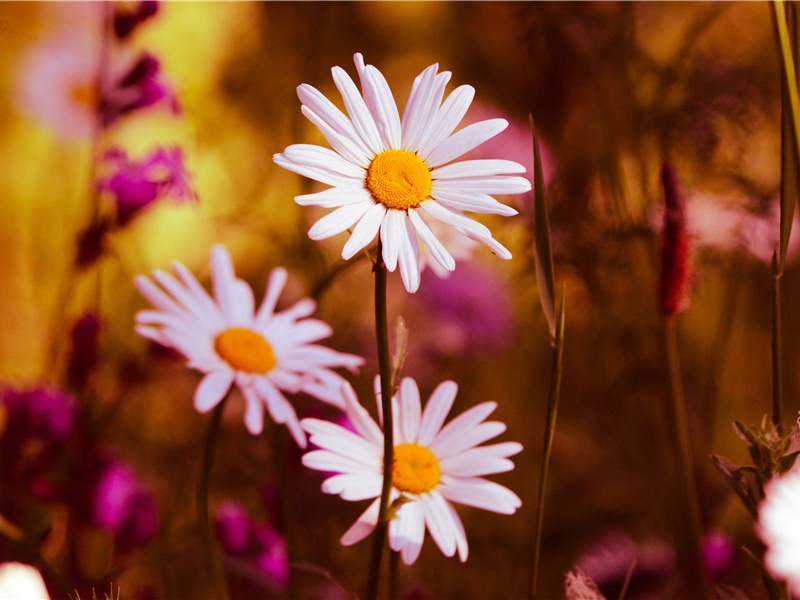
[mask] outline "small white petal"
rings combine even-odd
[[[342,254],[343,259],[348,260],[361,250],[371,243],[377,234],[380,228],[387,211],[384,205],[378,203],[367,210],[354,228],[350,237],[343,247]]]
[[[491,231],[485,226],[463,215],[445,207],[432,200],[421,203],[420,208],[432,217],[442,222],[450,225],[464,231],[465,233],[484,238],[491,238]]]
[[[433,179],[455,179],[526,173],[525,167],[517,162],[501,159],[480,159],[478,160],[467,160],[449,164],[432,170],[431,175]]]
[[[374,529],[377,522],[379,510],[379,505],[380,499],[376,499],[348,530],[341,536],[340,543],[344,546],[350,546],[362,540],[370,534]]]
[[[453,271],[455,267],[455,261],[452,256],[436,237],[422,218],[417,211],[409,211],[408,216],[416,232],[427,247],[435,261],[439,264],[447,271]]]
[[[420,283],[419,250],[416,232],[407,217],[404,221],[404,230],[399,240],[399,250],[398,261],[402,280],[406,289],[410,293],[414,293],[418,290]]]
[[[339,175],[358,180],[363,180],[366,174],[364,168],[344,159],[340,154],[324,147],[308,144],[296,144],[288,147],[284,152],[284,156],[291,162],[322,170],[329,170]]]
[[[340,187],[337,187],[310,194],[296,196],[295,201],[302,206],[318,206],[324,208],[336,208],[342,206],[363,202],[371,201],[372,197],[369,191],[362,187],[354,187],[348,188]]]
[[[370,201],[340,207],[331,213],[318,220],[311,228],[308,233],[309,237],[314,240],[321,240],[343,232],[351,227],[362,218],[362,217],[374,204]]]
[[[406,377],[401,380],[399,391],[399,426],[394,432],[398,435],[398,443],[416,443],[420,425],[421,407],[419,390],[414,378]]]
[[[454,555],[456,550],[456,537],[450,514],[446,506],[447,502],[441,494],[434,492],[435,493],[422,494],[419,500],[423,507],[426,526],[432,537],[444,555],[450,557]]]
[[[508,126],[508,122],[503,119],[491,119],[466,126],[433,148],[429,149],[425,154],[420,153],[420,157],[424,160],[429,167],[436,167],[448,163],[461,156],[500,133]]]
[[[441,429],[429,447],[437,456],[446,453],[449,445],[476,426],[497,408],[497,402],[484,402],[473,407],[462,413],[451,421]]]
[[[435,121],[429,129],[428,134],[421,143],[419,152],[420,156],[426,156],[451,135],[466,113],[474,97],[475,90],[472,86],[463,85],[457,88],[448,97],[437,112]]]
[[[498,214],[504,216],[512,216],[519,213],[516,209],[502,204],[484,192],[478,191],[469,191],[461,189],[454,189],[446,183],[442,184],[438,183],[434,184],[431,194],[435,201],[448,208],[458,211],[464,210],[482,214]]]
[[[446,499],[453,502],[502,514],[513,514],[521,505],[521,501],[517,495],[507,488],[494,482],[479,478],[462,479],[443,476],[438,489]]]
[[[422,415],[419,434],[417,443],[428,448],[439,432],[452,407],[454,401],[457,394],[458,388],[457,384],[452,381],[444,381],[437,386],[431,395],[426,405]]]
[[[216,406],[222,399],[228,391],[234,379],[234,375],[232,371],[224,370],[226,371],[217,371],[206,374],[196,389],[194,397],[194,405],[197,410],[202,413],[206,413]]]
[[[334,82],[341,95],[347,111],[358,135],[365,143],[370,152],[374,155],[379,153],[384,149],[382,145],[376,124],[355,84],[347,73],[339,67],[333,67],[332,72]]]

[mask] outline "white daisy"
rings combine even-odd
[[[800,596],[800,473],[792,471],[768,483],[765,490],[765,497],[759,508],[758,532],[767,547],[764,559],[767,569],[776,577],[787,580],[793,596]]]
[[[353,228],[341,257],[349,259],[369,244],[380,231],[385,266],[393,272],[398,266],[407,291],[417,291],[420,280],[418,237],[436,260],[448,272],[455,268],[455,260],[430,229],[427,220],[434,219],[452,226],[463,234],[486,245],[501,258],[510,259],[511,253],[494,239],[488,228],[464,215],[462,211],[510,216],[518,211],[498,202],[489,194],[518,194],[532,189],[528,179],[516,175],[526,172],[523,166],[510,160],[454,160],[506,129],[508,122],[499,118],[475,123],[453,133],[472,102],[475,90],[466,84],[456,88],[443,102],[444,92],[452,73],[446,71],[438,73],[438,64],[431,65],[415,79],[401,121],[396,104],[384,76],[373,65],[365,65],[361,53],[354,56],[362,93],[343,69],[335,66],[331,71],[349,117],[315,88],[304,83],[297,88],[304,115],[319,128],[333,149],[298,143],[273,157],[281,167],[334,187],[321,192],[297,196],[297,203],[337,209],[314,223],[308,235],[319,241]]]
[[[419,555],[426,528],[445,556],[453,556],[457,552],[462,562],[467,560],[468,548],[464,527],[452,504],[459,503],[503,514],[513,514],[521,504],[519,497],[505,487],[480,476],[509,471],[515,466],[507,457],[517,454],[523,447],[515,441],[483,446],[478,445],[506,431],[505,423],[483,421],[498,405],[493,402],[485,402],[470,409],[443,426],[457,393],[457,385],[451,381],[442,382],[433,392],[425,408],[421,410],[419,389],[412,378],[404,378],[393,400],[395,446],[390,503],[402,495],[405,500],[389,524],[389,542],[392,549],[400,552],[405,564],[412,564]],[[319,448],[303,455],[303,464],[313,469],[337,473],[323,482],[322,491],[352,501],[376,499],[341,538],[342,545],[352,545],[371,533],[377,522],[382,484],[383,458],[383,431],[358,402],[352,387],[344,385],[346,412],[356,433],[335,424],[315,419],[304,419],[300,424],[309,433],[311,443]]]
[[[262,432],[264,404],[274,422],[286,424],[298,444],[305,448],[306,438],[294,409],[282,392],[297,393],[302,392],[344,409],[341,387],[344,379],[330,369],[336,367],[344,367],[354,372],[364,361],[361,357],[336,351],[313,343],[332,334],[332,328],[321,320],[310,318],[317,305],[311,298],[302,299],[291,307],[276,313],[275,308],[287,279],[287,271],[282,268],[272,269],[262,305],[255,312],[253,294],[249,285],[235,276],[230,255],[224,246],[214,246],[211,256],[214,299],[210,296],[186,267],[177,261],[172,266],[177,278],[164,271],[154,270],[151,279],[141,275],[135,278],[136,287],[156,309],[140,311],[136,316],[136,332],[162,345],[176,349],[188,359],[188,366],[205,374],[194,395],[194,407],[203,414],[219,403],[235,382],[246,402],[245,425],[253,435]]]

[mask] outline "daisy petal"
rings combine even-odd
[[[497,408],[497,402],[484,402],[469,409],[452,420],[445,426],[441,429],[429,447],[438,456],[440,452],[445,453],[449,444],[458,439],[476,426]]]
[[[412,294],[418,290],[420,283],[419,250],[416,232],[410,221],[406,218],[404,221],[404,229],[398,242],[399,248],[398,261],[400,270],[401,278],[407,291]]]
[[[452,256],[436,237],[422,218],[416,211],[409,211],[408,217],[417,233],[427,247],[435,261],[443,267],[447,271],[453,271],[455,268],[455,261]]]
[[[234,378],[233,372],[227,371],[216,371],[207,374],[202,380],[195,391],[194,398],[194,403],[195,409],[202,413],[206,413],[218,404],[229,390]]]
[[[458,391],[458,387],[456,383],[452,381],[444,381],[437,386],[431,395],[423,412],[417,443],[428,448],[439,432],[452,406]]]
[[[378,232],[387,210],[384,205],[377,203],[366,211],[355,227],[350,237],[343,247],[342,254],[343,259],[348,260],[365,247],[374,239]]]
[[[438,106],[443,96],[445,87],[450,74],[446,71],[447,78],[439,79],[437,84],[437,75],[438,65],[434,64],[428,67],[419,75],[414,80],[402,119],[402,148],[413,151],[419,148],[419,140],[428,127],[428,123],[435,118],[435,110],[431,107]]]
[[[451,93],[437,112],[435,121],[430,128],[430,133],[421,145],[419,152],[423,158],[451,135],[466,113],[474,97],[475,90],[472,86],[462,85]],[[442,163],[428,162],[432,167]]]
[[[344,546],[350,546],[364,539],[374,530],[378,517],[380,499],[376,499],[348,530],[341,536],[340,543]]]
[[[450,514],[446,506],[447,502],[441,494],[435,491],[420,496],[420,503],[422,504],[425,516],[425,524],[432,537],[444,555],[450,557],[454,555],[456,550],[456,538]]]
[[[416,443],[420,425],[420,419],[421,407],[419,390],[414,379],[406,376],[400,383],[399,395],[400,399],[399,411],[399,427],[395,428],[398,436],[398,443]]]
[[[309,237],[314,240],[320,240],[325,239],[343,232],[351,227],[363,217],[363,216],[374,204],[371,202],[360,202],[355,204],[343,206],[318,220],[311,228],[308,233]]]
[[[491,119],[466,126],[424,154],[420,154],[421,158],[431,167],[437,167],[447,163],[465,154],[481,144],[495,136],[507,128],[508,122],[503,119]]]
[[[453,189],[447,184],[442,185],[436,184],[432,191],[432,195],[438,203],[456,211],[468,211],[483,214],[498,214],[504,216],[512,216],[518,214],[518,210],[500,203],[492,197],[485,193],[480,191],[466,191],[458,189]]]
[[[343,188],[345,187],[337,187],[310,194],[296,196],[295,201],[302,206],[318,206],[324,208],[335,208],[351,204],[371,201],[372,197],[369,191],[361,187]]]
[[[521,505],[521,501],[518,496],[502,485],[480,478],[474,478],[466,479],[443,476],[439,489],[445,498],[450,501],[502,514],[513,514]]]
[[[366,144],[372,155],[376,155],[384,149],[375,122],[355,84],[347,73],[339,67],[333,67],[332,72],[334,82],[341,95],[347,111],[358,135]]]

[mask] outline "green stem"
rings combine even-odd
[[[376,333],[380,381],[384,437],[383,481],[378,516],[371,554],[366,600],[375,600],[378,595],[382,555],[388,528],[387,513],[389,501],[393,460],[393,419],[391,397],[391,367],[388,336],[387,292],[387,271],[382,258],[382,245],[379,239],[377,250],[377,255],[374,267],[375,279],[375,303]]]
[[[686,584],[697,597],[711,598],[709,586],[704,570],[702,558],[702,548],[703,526],[698,492],[695,479],[693,458],[686,407],[682,386],[675,317],[670,316],[665,319],[664,324],[671,397],[679,455],[685,506],[690,529],[690,538],[681,542],[685,547],[678,552],[686,559]]]
[[[217,546],[212,534],[211,518],[209,503],[209,484],[214,450],[218,437],[223,411],[229,395],[226,395],[213,410],[204,449],[201,471],[197,489],[197,504],[198,518],[202,539],[207,571],[211,574],[215,598],[219,600],[225,600],[227,596],[226,585],[219,558]]]
[[[549,472],[549,466],[555,432],[563,367],[563,352],[565,313],[565,294],[562,286],[559,302],[555,333],[553,340],[553,357],[550,381],[550,392],[546,420],[546,425],[543,446],[543,455],[539,479],[538,495],[533,541],[533,561],[529,583],[530,599],[536,598],[537,592],[542,533],[547,480]]]

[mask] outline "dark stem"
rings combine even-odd
[[[777,270],[777,261],[774,254],[772,265],[772,423],[777,426],[781,421],[782,387],[782,343],[781,336],[782,326],[780,284],[780,274]]]
[[[389,574],[390,600],[399,600],[400,596],[399,578],[399,574],[400,552],[390,551]]]
[[[287,469],[291,454],[287,448],[287,444],[293,444],[294,440],[290,440],[286,427],[279,427],[274,439],[276,459],[276,467],[278,479],[280,506],[280,516],[281,528],[287,544],[289,562],[292,563],[297,558],[297,537],[292,518],[293,496],[290,486],[291,480]],[[298,598],[297,582],[295,577],[290,577],[287,598],[291,600]]]
[[[388,336],[387,291],[387,271],[382,258],[382,245],[379,239],[376,259],[373,270],[375,274],[375,303],[376,333],[380,381],[384,437],[383,481],[379,507],[379,515],[373,540],[366,600],[375,600],[378,595],[382,554],[386,539],[388,524],[386,518],[389,501],[393,460],[393,421],[391,397],[391,367]]]
[[[560,295],[555,335],[553,341],[553,353],[550,382],[550,392],[547,410],[542,462],[540,470],[533,543],[533,561],[529,584],[529,596],[532,600],[537,594],[539,567],[546,491],[552,447],[555,431],[563,367],[563,356],[565,295],[563,289]]]
[[[705,576],[702,558],[702,546],[703,528],[699,497],[697,489],[686,407],[682,386],[675,317],[671,315],[665,319],[664,324],[671,399],[679,456],[685,507],[690,529],[689,539],[681,535],[683,550],[679,550],[686,562],[685,566],[686,582],[688,589],[699,597],[711,598],[709,584]]]
[[[211,518],[209,503],[209,484],[214,450],[220,429],[221,419],[228,396],[227,394],[213,410],[204,449],[201,471],[197,488],[197,501],[198,521],[201,533],[207,571],[211,574],[215,599],[225,600],[227,596],[225,580],[218,554],[218,549],[212,533]]]

